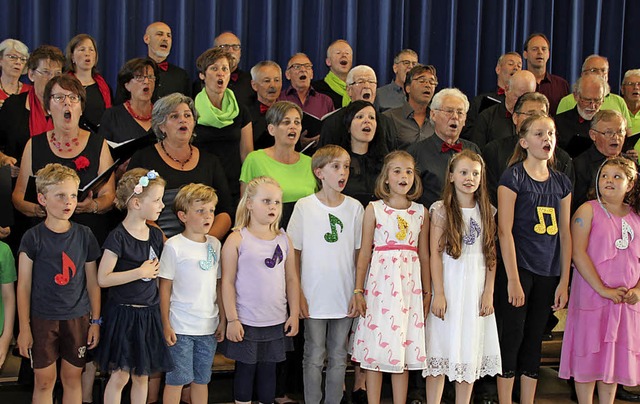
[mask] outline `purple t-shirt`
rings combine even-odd
[[[518,267],[543,276],[560,276],[560,243],[558,222],[561,206],[561,200],[571,193],[572,186],[569,178],[563,173],[550,169],[550,176],[546,181],[540,182],[530,177],[520,162],[508,168],[501,177],[499,184],[508,188],[517,194],[514,211],[514,221],[512,231],[514,239]]]

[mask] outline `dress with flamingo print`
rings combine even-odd
[[[418,370],[426,368],[425,340],[421,270],[417,249],[419,234],[424,221],[424,207],[414,202],[405,210],[391,208],[382,201],[371,202],[374,210],[376,226],[374,233],[374,243],[370,267],[366,278],[364,295],[367,307],[365,318],[360,317],[351,344],[352,359],[360,364],[363,369],[397,373],[407,370]]]

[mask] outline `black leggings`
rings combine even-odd
[[[237,361],[235,364],[234,387],[234,400],[242,402],[250,402],[253,398],[253,389],[255,385],[258,400],[262,403],[269,404],[274,402],[275,397],[276,375],[276,362],[259,362],[255,364],[249,364]]]

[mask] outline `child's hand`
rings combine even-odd
[[[290,316],[287,320],[284,326],[285,335],[291,337],[297,335],[299,326],[299,322],[298,318],[294,318],[293,316]]]
[[[628,290],[624,296],[623,301],[625,303],[635,305],[640,299],[640,290],[636,288],[633,288]]]
[[[158,277],[159,271],[159,261],[156,257],[155,259],[146,261],[139,267],[139,271],[140,279],[154,279]]]
[[[225,337],[226,329],[226,321],[221,320],[214,334],[215,337],[217,342],[219,343],[223,341]]]
[[[524,292],[520,283],[519,279],[515,280],[508,280],[508,301],[515,307],[519,307],[523,306],[525,301],[525,297]]]
[[[7,354],[9,346],[11,342],[11,332],[5,332],[0,339],[0,369],[1,369],[6,359]]]
[[[431,304],[431,311],[434,315],[444,321],[444,315],[445,317],[447,303],[444,294],[434,294],[433,302]]]
[[[309,309],[307,300],[304,294],[301,289],[300,298],[300,309],[299,318],[302,319],[308,318],[310,317],[309,313]]]
[[[356,307],[356,314],[362,317],[365,317],[367,308],[365,299],[362,293],[358,293],[354,295]]]
[[[163,332],[166,343],[168,346],[172,346],[176,344],[177,342],[177,337],[172,327],[168,326],[169,327],[164,327]]]
[[[20,331],[18,336],[17,343],[19,349],[20,355],[26,358],[30,358],[29,352],[32,347],[33,343],[33,339],[32,335],[31,330],[26,331]]]
[[[227,340],[234,342],[242,342],[244,335],[244,330],[239,320],[235,320],[227,323],[226,330],[226,334]]]
[[[557,311],[563,309],[566,305],[568,301],[568,287],[559,284],[556,289],[555,293],[554,304],[552,307],[553,311]]]
[[[352,318],[354,318],[358,316],[357,304],[356,299],[356,295],[354,294],[350,300],[347,317]]]
[[[426,294],[424,295],[423,296],[423,314],[425,321],[430,311],[431,303],[431,294]]]
[[[494,313],[493,300],[493,293],[487,292],[489,291],[484,291],[481,298],[481,306],[479,315],[482,317],[488,316]]]
[[[87,349],[91,349],[95,348],[98,344],[100,339],[100,325],[96,324],[91,324],[89,328],[87,342]]]
[[[0,227],[0,239],[3,239],[9,236],[11,231],[10,227],[6,226],[8,227]]]
[[[627,288],[623,287],[613,288],[605,287],[602,291],[598,292],[601,297],[608,299],[612,301],[616,304],[622,303],[628,291]]]

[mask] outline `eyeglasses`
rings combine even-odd
[[[603,98],[598,98],[590,99],[584,98],[579,94],[578,93],[579,102],[583,104],[584,105],[590,105],[594,104],[595,105],[601,105],[603,102]]]
[[[8,58],[11,62],[19,61],[24,64],[27,63],[28,59],[29,58],[22,56],[18,56],[9,54],[2,56]]]
[[[237,51],[241,49],[241,45],[239,44],[222,44],[218,45],[218,47],[224,50],[228,50],[231,49],[235,51]]]
[[[303,64],[295,63],[288,67],[287,70],[294,70],[298,71],[304,68],[305,69],[310,69],[314,66],[310,63],[307,63]]]
[[[373,80],[360,79],[353,82],[348,85],[358,86],[362,86],[366,84],[377,85],[377,81]]]
[[[608,72],[608,68],[592,68],[588,69],[584,69],[582,72],[584,73],[599,74],[607,74]]]
[[[462,118],[466,116],[467,113],[463,110],[457,109],[436,109],[436,110],[441,112],[450,119],[453,118],[454,114]]]
[[[70,103],[74,104],[80,102],[81,99],[79,95],[73,94],[52,94],[50,98],[56,103],[60,103],[64,102],[64,100],[68,98]]]
[[[150,81],[154,81],[156,80],[156,76],[152,75],[140,75],[138,74],[133,76],[133,79],[137,81],[138,82],[144,82],[145,79],[147,79]]]
[[[623,84],[624,86],[628,86],[633,88],[638,87],[640,87],[640,82],[624,82]]]
[[[609,131],[611,130],[605,131],[600,131],[595,129],[591,129],[591,130],[604,136],[609,138],[613,138],[617,136],[624,136],[626,135],[626,131],[625,129],[621,129],[616,131]]]
[[[430,85],[434,87],[435,87],[438,85],[438,81],[434,79],[429,79],[425,77],[420,77],[420,78],[413,80],[421,85],[429,84]]]
[[[397,64],[401,64],[405,66],[406,67],[413,67],[417,65],[418,63],[417,61],[403,60],[399,61],[398,60]]]
[[[60,71],[51,71],[45,70],[47,71],[42,71],[35,69],[37,70],[33,70],[38,73],[44,77],[47,77],[50,78],[59,76],[63,73]]]

